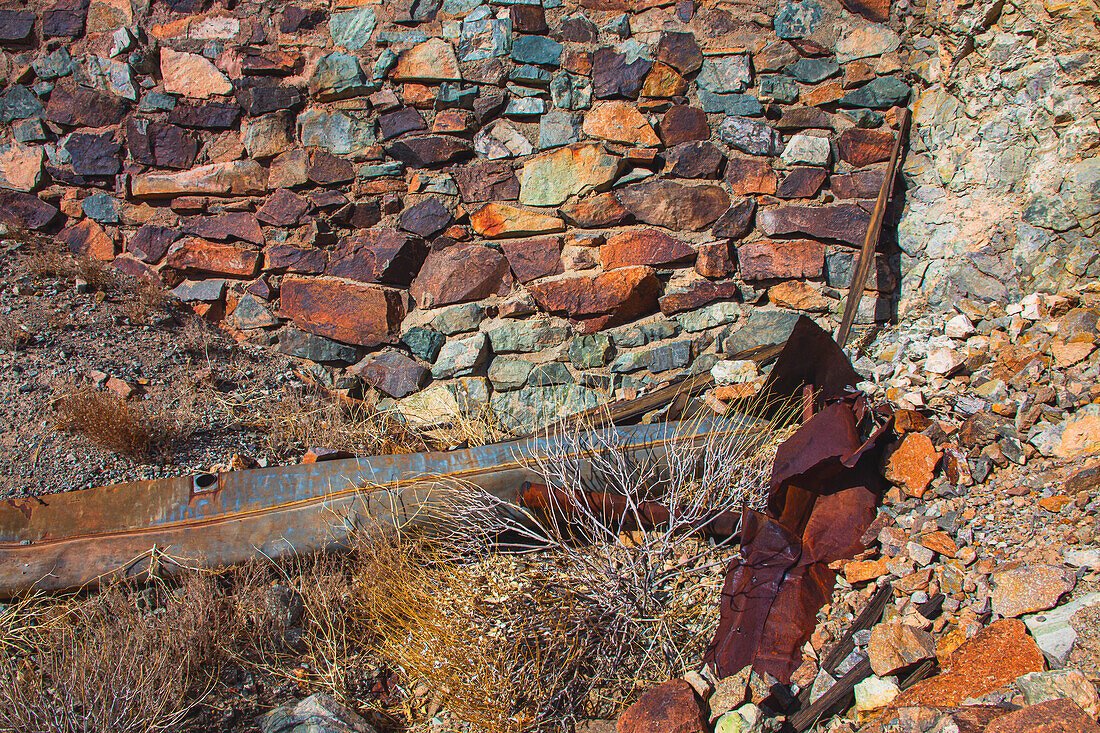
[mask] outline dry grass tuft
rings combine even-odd
[[[129,297],[125,298],[121,304],[124,315],[133,323],[150,325],[156,322],[160,316],[167,313],[170,305],[170,295],[160,282],[142,278],[127,278],[125,280],[125,289]]]
[[[511,569],[479,565],[462,565],[441,560],[426,545],[395,535],[387,541],[376,539],[358,548],[361,558],[356,612],[364,623],[364,636],[374,639],[381,657],[399,670],[406,687],[419,691],[404,698],[401,711],[407,720],[424,720],[443,706],[452,717],[486,733],[512,733],[528,728],[536,715],[536,695],[541,682],[540,675],[528,676],[539,645],[522,633],[534,624],[520,615],[506,584],[516,577]]]
[[[58,429],[82,435],[95,444],[112,451],[137,458],[148,458],[154,451],[164,449],[179,433],[179,426],[166,415],[154,407],[127,403],[110,393],[87,389],[82,389],[62,396],[54,402]]]
[[[205,319],[193,312],[185,316],[180,334],[181,343],[184,350],[192,354],[206,354],[215,341],[215,335],[212,327]]]
[[[0,733],[79,733],[86,731],[133,733],[174,729],[209,686],[217,671],[223,634],[229,629],[228,606],[210,578],[190,575],[176,592],[158,584],[138,594],[135,588],[113,587],[82,602],[73,600],[65,604],[25,601],[8,612],[4,627],[6,651],[0,658]]]

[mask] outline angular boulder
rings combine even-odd
[[[712,185],[689,185],[667,180],[658,180],[624,187],[617,195],[621,203],[641,222],[674,230],[700,230],[710,225],[730,207],[730,197],[722,188]]]
[[[498,251],[477,243],[462,243],[431,252],[425,260],[416,279],[411,284],[409,292],[420,308],[428,308],[481,299],[498,292],[508,271],[508,260]]]
[[[392,341],[404,316],[401,294],[397,290],[331,278],[316,278],[284,277],[280,290],[280,310],[283,317],[291,319],[302,330],[346,343],[369,347]]]

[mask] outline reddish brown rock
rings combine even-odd
[[[119,124],[127,112],[127,106],[123,99],[84,88],[67,80],[56,85],[52,91],[45,112],[46,120],[65,126],[99,128]]]
[[[734,195],[767,194],[774,194],[777,188],[776,181],[776,175],[768,159],[763,157],[751,157],[736,155],[727,160],[724,179]]]
[[[891,710],[915,705],[928,706],[957,706],[968,698],[978,698],[989,692],[1012,682],[1021,675],[1042,671],[1045,666],[1044,657],[1022,622],[1015,619],[1003,619],[980,631],[940,661],[941,674],[919,682],[902,692],[891,705]]]
[[[660,135],[666,146],[671,147],[680,143],[696,140],[710,140],[711,132],[705,113],[701,108],[685,105],[677,105],[672,107],[664,114],[660,126]]]
[[[934,471],[942,454],[936,451],[930,438],[920,433],[909,433],[888,459],[884,473],[886,478],[902,488],[907,495],[919,498],[925,493],[934,476]]]
[[[715,279],[728,277],[734,273],[735,267],[731,256],[729,243],[724,241],[699,244],[695,265],[695,271],[702,276]]]
[[[149,264],[159,262],[165,255],[170,247],[180,236],[177,230],[169,227],[150,224],[144,224],[129,238],[125,250],[141,261]]]
[[[197,102],[181,101],[169,112],[168,122],[174,124],[189,128],[220,130],[228,129],[234,126],[241,113],[241,108],[237,103],[216,101]]]
[[[564,230],[564,222],[559,218],[521,207],[500,203],[488,203],[470,215],[470,222],[475,232],[489,239],[494,239],[554,233]]]
[[[780,278],[813,278],[820,277],[823,270],[825,249],[822,243],[811,240],[765,240],[737,245],[737,252],[742,278],[746,280],[762,280]]]
[[[640,266],[621,268],[593,276],[571,275],[532,284],[528,286],[536,301],[543,310],[572,318],[583,319],[595,316],[611,316],[602,326],[624,322],[656,310],[660,285],[652,268]]]
[[[665,171],[668,176],[679,178],[717,178],[718,172],[725,158],[721,151],[714,145],[708,141],[694,141],[678,144],[665,154],[666,166]]]
[[[157,270],[129,254],[124,253],[116,256],[110,263],[113,268],[121,273],[130,277],[146,280],[152,283],[162,284],[159,277]]]
[[[688,243],[655,229],[642,229],[622,232],[609,236],[600,249],[601,266],[606,270],[622,267],[641,265],[664,265],[687,260],[695,256],[695,249]]]
[[[687,185],[667,180],[658,180],[626,186],[617,193],[617,198],[641,222],[674,230],[700,230],[710,225],[730,207],[730,197],[722,188],[712,185]]]
[[[739,239],[744,237],[752,231],[756,203],[754,198],[747,197],[734,203],[730,207],[713,225],[712,231],[715,236],[733,239]]]
[[[510,166],[502,162],[489,161],[475,163],[468,166],[452,168],[451,175],[459,190],[463,203],[478,203],[488,201],[509,201],[518,199],[520,187],[518,179]]]
[[[188,238],[175,243],[169,251],[167,258],[167,266],[183,272],[219,275],[230,277],[253,277],[258,271],[259,253],[255,251],[196,238]]]
[[[31,194],[5,189],[0,189],[0,222],[17,227],[37,230],[45,227],[53,221],[59,213],[58,209]]]
[[[260,245],[264,244],[264,238],[255,215],[245,212],[232,212],[218,215],[192,218],[184,223],[182,229],[183,233],[209,240],[221,241],[238,240]]]
[[[418,275],[409,288],[410,294],[421,309],[480,299],[495,293],[500,289],[509,266],[508,260],[498,251],[477,243],[462,243],[429,253]]]
[[[539,5],[513,5],[510,9],[510,17],[514,31],[529,34],[544,34],[549,30],[547,25],[543,8]]]
[[[387,114],[380,115],[378,119],[379,135],[382,140],[387,140],[411,132],[427,130],[427,125],[421,113],[413,108],[407,107]]]
[[[824,183],[827,176],[825,169],[814,166],[800,166],[794,168],[783,178],[778,187],[775,195],[779,198],[791,199],[796,198],[813,198],[818,192]]]
[[[647,691],[619,717],[616,726],[617,733],[705,733],[708,729],[708,716],[693,687],[683,679],[675,679],[658,685]]]
[[[347,369],[348,373],[361,379],[393,398],[400,398],[417,391],[430,381],[430,370],[419,364],[414,360],[397,351],[387,350],[380,353],[368,355],[361,361]]]
[[[1092,717],[1075,702],[1067,698],[1062,698],[1024,707],[1019,710],[999,716],[985,728],[985,733],[1100,733],[1100,728]]]
[[[452,219],[451,213],[447,209],[435,196],[426,198],[404,210],[399,217],[399,228],[425,238],[431,237],[445,229]]]
[[[773,124],[776,128],[782,130],[799,130],[812,128],[823,129],[833,129],[832,117],[826,112],[817,107],[789,107],[783,109],[780,119]]]
[[[660,298],[659,304],[661,312],[667,316],[686,311],[697,309],[715,301],[736,299],[740,294],[740,289],[736,282],[728,280],[713,281],[709,280],[696,280],[686,287],[667,293]]]
[[[116,254],[114,241],[103,229],[98,223],[90,219],[84,219],[62,230],[56,235],[58,240],[65,244],[70,252],[96,260],[107,261],[113,260]]]
[[[506,240],[502,242],[501,246],[514,274],[518,280],[525,283],[538,278],[558,274],[563,270],[561,258],[561,237],[543,237]]]
[[[323,186],[351,182],[355,176],[355,168],[351,161],[336,156],[323,150],[313,150],[310,155],[309,165],[307,171],[307,176],[310,181]]]
[[[121,145],[117,137],[117,129],[109,129],[99,132],[73,132],[65,142],[65,151],[69,154],[72,169],[77,175],[97,177],[111,176],[119,172],[121,167],[120,154]]]
[[[583,228],[600,228],[614,226],[624,223],[632,217],[630,211],[623,206],[613,192],[595,194],[582,199],[575,199],[564,204],[559,211],[566,221],[575,226]]]
[[[43,12],[41,28],[44,37],[63,37],[76,38],[83,35],[88,7],[88,0],[57,0]]]
[[[844,6],[852,12],[862,16],[867,19],[872,21],[881,23],[889,20],[890,14],[891,0],[842,0]]]
[[[125,129],[126,146],[131,159],[144,165],[181,169],[191,168],[198,153],[198,140],[192,135],[179,126],[151,121],[144,118],[129,117],[126,122]]]
[[[408,286],[418,274],[428,254],[427,247],[421,239],[388,227],[377,227],[342,239],[332,252],[326,270],[327,275],[365,282],[376,282],[404,286]]]
[[[841,160],[848,162],[854,167],[859,168],[875,163],[889,160],[894,143],[894,135],[888,130],[867,129],[855,127],[844,131],[837,140],[837,146]]]
[[[445,133],[464,134],[475,128],[475,124],[472,113],[464,110],[454,109],[438,111],[432,123],[431,133]]]
[[[470,143],[458,138],[441,135],[426,135],[415,137],[404,138],[389,145],[386,150],[390,156],[414,168],[431,167],[453,162],[473,155],[473,149]]]
[[[287,272],[301,274],[322,274],[326,269],[328,262],[328,251],[311,247],[301,247],[284,243],[279,243],[266,246],[264,250],[264,270],[268,272]]]
[[[757,223],[763,233],[769,236],[788,234],[802,234],[819,238],[832,239],[848,243],[854,246],[860,246],[864,240],[871,215],[862,207],[856,204],[831,204],[822,206],[787,205],[762,210],[757,213]]]
[[[700,69],[703,57],[701,48],[692,33],[666,32],[662,34],[657,49],[657,60],[671,66],[683,74],[689,74]]]
[[[284,277],[280,290],[280,310],[283,317],[289,318],[302,330],[346,343],[369,347],[391,341],[396,333],[404,316],[401,294],[392,289],[329,278],[312,278]]]
[[[266,224],[282,227],[294,226],[308,213],[311,207],[309,200],[287,189],[278,189],[265,200],[264,204],[256,211],[256,218]]]
[[[837,199],[873,199],[877,197],[880,191],[885,174],[884,170],[878,168],[855,171],[847,174],[830,176],[830,190]]]
[[[640,57],[627,64],[625,54],[617,53],[613,48],[603,47],[592,53],[592,72],[593,94],[596,99],[606,99],[620,97],[636,100],[643,81],[653,62]]]

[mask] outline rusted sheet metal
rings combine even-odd
[[[860,538],[873,519],[881,488],[879,470],[881,450],[891,422],[888,413],[879,418],[867,405],[863,395],[852,391],[856,377],[846,357],[830,338],[807,319],[800,322],[767,383],[795,393],[808,384],[816,386],[821,408],[778,448],[773,467],[767,513],[746,512],[742,520],[742,557],[729,563],[722,595],[719,627],[706,655],[720,678],[734,674],[747,665],[786,684],[801,661],[801,648],[814,631],[817,611],[830,599],[835,576],[828,563],[851,557],[863,549]]]
[[[560,437],[544,436],[465,450],[384,456],[121,484],[82,491],[0,502],[0,592],[7,595],[31,589],[54,590],[84,586],[110,577],[146,574],[154,563],[209,566],[233,564],[261,554],[271,557],[319,550],[341,543],[355,528],[383,522],[419,522],[430,514],[435,489],[468,481],[510,501],[521,483],[535,478],[522,457],[551,450]],[[702,441],[715,427],[713,420],[617,428],[631,444],[660,456],[671,440]],[[736,430],[735,424],[725,422],[720,430]]]
[[[570,490],[532,483],[525,483],[520,493],[520,504],[525,507],[544,511],[556,518],[568,520],[576,516],[583,508],[615,528],[616,532],[628,532],[640,529],[667,526],[673,517],[667,505],[657,501],[640,501],[633,507],[626,497],[621,495],[594,491]],[[739,532],[740,512],[712,512],[695,519],[691,524],[691,529],[704,535],[726,540]]]

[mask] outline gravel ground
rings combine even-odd
[[[199,472],[230,462],[235,454],[263,462],[295,462],[294,449],[273,451],[266,434],[250,427],[249,410],[260,414],[275,407],[290,394],[300,392],[303,383],[293,374],[293,361],[269,349],[236,341],[207,327],[199,328],[183,313],[154,315],[153,326],[132,321],[133,291],[77,287],[73,279],[35,273],[36,265],[31,255],[10,249],[0,253],[0,371],[0,399],[6,407],[0,414],[0,498],[58,492],[115,483]],[[97,371],[138,388],[130,403],[143,405],[163,418],[177,435],[163,448],[143,458],[132,458],[98,447],[82,436],[61,431],[55,401],[64,394],[93,386]]]

